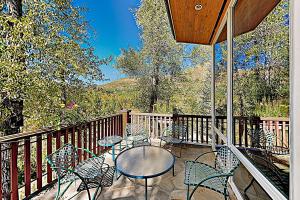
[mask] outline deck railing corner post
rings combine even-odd
[[[122,132],[123,134],[125,133],[126,125],[129,123],[131,123],[131,119],[130,116],[131,110],[123,109],[120,111],[120,113],[122,116],[122,130],[123,128]]]

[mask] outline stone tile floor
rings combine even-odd
[[[172,170],[165,174],[159,177],[152,179],[148,180],[148,200],[182,200],[186,199],[186,187],[183,182],[184,180],[184,162],[187,160],[192,160],[202,153],[206,152],[211,151],[211,147],[197,146],[187,145],[187,147],[182,150],[182,158],[176,158],[175,169],[175,176],[172,175]],[[113,186],[106,188],[104,188],[100,194],[97,199],[106,200],[143,200],[144,198],[145,187],[143,186],[144,180],[127,179],[129,178],[122,176],[117,180],[115,180]],[[224,199],[223,196],[213,191],[203,188],[199,188],[193,196],[193,200],[215,200]],[[54,187],[36,197],[35,199],[54,199],[57,188],[55,185]],[[76,190],[76,186],[79,186],[79,181],[70,188],[65,195],[67,199],[75,194]],[[80,199],[84,200],[88,198],[87,192],[81,192],[76,196],[72,199]],[[106,155],[106,163],[112,164],[111,154]],[[206,156],[207,162],[213,162],[214,160],[213,155],[210,156],[212,157]],[[233,193],[229,187],[230,195],[230,199],[235,200],[236,198]],[[178,154],[178,149],[173,146],[173,151]],[[159,141],[153,141],[154,145],[159,145]],[[91,189],[90,192],[94,195],[95,190]]]

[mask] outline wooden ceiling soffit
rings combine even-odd
[[[171,26],[174,36],[177,42],[192,43],[210,45],[215,34],[221,23],[221,19],[225,16],[224,12],[227,8],[229,4],[230,0],[165,0]]]
[[[255,29],[264,19],[277,5],[280,1],[281,0],[238,0],[234,12],[234,36],[238,36],[251,31]],[[222,31],[217,40],[217,42],[222,42],[226,40],[227,38],[227,29],[226,25],[225,25]]]

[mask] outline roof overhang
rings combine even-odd
[[[226,26],[224,26],[224,22],[226,22],[226,16],[231,0],[165,0],[167,10],[173,34],[177,42],[191,43],[209,45],[226,40]],[[281,0],[238,0],[236,4],[234,16],[235,16],[234,30],[235,36],[254,30],[261,22],[276,6]]]

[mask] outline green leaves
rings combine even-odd
[[[26,115],[25,122],[26,129],[32,129],[64,123],[69,123],[83,119],[79,116],[87,115],[83,109],[88,93],[88,88],[96,82],[104,78],[99,66],[110,62],[111,58],[101,60],[95,55],[94,50],[88,42],[91,37],[88,30],[90,27],[84,16],[85,8],[75,7],[73,0],[58,0],[54,1],[36,0],[30,0],[28,1],[22,1],[23,12],[23,16],[19,18],[14,18],[2,9],[0,9],[0,91],[1,94],[0,103],[5,98],[16,98],[25,100],[24,113]],[[65,109],[63,105],[75,99],[80,108],[69,111]],[[1,107],[0,114],[3,119],[12,114]]]
[[[122,49],[121,55],[117,59],[116,68],[121,70],[125,74],[138,80],[138,90],[139,108],[144,111],[153,112],[155,105],[158,101],[165,102],[169,101],[175,89],[174,81],[179,77],[183,67],[183,63],[184,53],[182,44],[176,44],[170,29],[164,2],[159,0],[143,0],[139,8],[134,11],[136,22],[140,29],[141,33],[141,38],[143,45],[139,51],[132,48]]]

